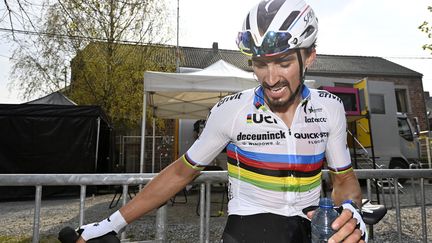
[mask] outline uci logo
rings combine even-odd
[[[268,115],[259,114],[253,113],[255,114],[248,114],[247,117],[247,123],[250,124],[252,123],[259,124],[264,122],[270,124],[277,124],[277,120]]]

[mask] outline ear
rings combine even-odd
[[[313,48],[310,53],[308,57],[306,58],[305,63],[305,68],[309,68],[312,65],[316,58],[316,50],[317,49]]]

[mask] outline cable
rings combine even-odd
[[[14,29],[4,28],[0,28],[0,32],[5,32],[21,34],[28,35],[42,35],[50,37],[60,37],[64,38],[77,39],[93,41],[102,41],[106,42],[110,41],[110,40],[106,38],[94,37],[83,36],[75,35],[71,35],[52,33],[42,32]],[[112,41],[115,43],[141,44],[150,44],[137,41],[117,40]]]

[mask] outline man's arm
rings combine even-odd
[[[333,185],[332,197],[336,205],[340,205],[346,200],[352,200],[360,209],[361,205],[362,194],[360,186],[357,178],[353,170],[345,173],[339,174],[331,174]],[[356,229],[357,224],[361,224],[354,216],[354,212],[355,208],[350,208],[353,210],[345,209],[345,203],[343,208],[343,210],[340,216],[333,222],[332,227],[338,231],[330,239],[335,241],[328,241],[331,242],[366,242],[361,239],[362,233],[360,229]],[[361,218],[360,214],[357,214],[361,222]]]
[[[348,200],[353,200],[359,208],[361,207],[362,195],[360,186],[357,178],[353,170],[349,171],[349,172],[341,174],[330,173],[331,179],[332,177],[333,187],[332,196],[333,200],[336,205],[341,205],[343,201]]]
[[[179,159],[163,170],[140,191],[130,202],[120,209],[121,214],[125,219],[128,224],[133,221],[152,210],[158,207],[167,201],[194,179],[200,172],[186,165],[180,157]]]
[[[167,201],[196,177],[200,172],[186,165],[181,157],[169,166],[164,169],[141,190],[135,197],[119,210],[121,215],[127,223],[130,223],[152,210],[158,207]],[[78,243],[86,242],[80,237]]]

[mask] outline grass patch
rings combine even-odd
[[[30,243],[32,242],[32,238],[31,237],[15,236],[0,236],[0,242],[3,243]],[[42,235],[39,242],[42,243],[60,243],[60,242],[57,238],[57,236],[50,235],[46,236]]]

